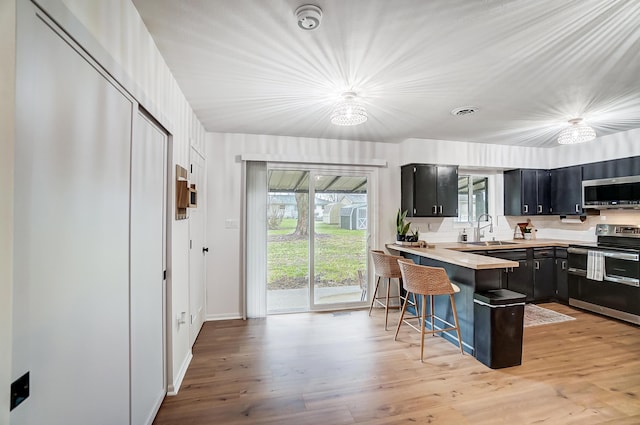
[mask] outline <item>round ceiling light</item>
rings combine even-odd
[[[306,30],[314,30],[320,25],[322,17],[322,11],[319,6],[311,5],[302,5],[296,9],[295,14],[297,18],[298,25],[301,29]]]
[[[596,138],[596,133],[592,128],[583,122],[582,118],[575,118],[568,121],[571,125],[560,132],[557,140],[559,144],[577,144],[590,141]]]
[[[331,115],[331,121],[334,125],[343,126],[353,126],[361,124],[367,121],[368,115],[365,107],[359,100],[356,93],[352,92],[346,92],[341,95],[341,99],[336,104]]]
[[[450,111],[451,114],[455,116],[463,116],[470,115],[476,113],[479,109],[478,107],[472,106],[466,106],[462,107],[456,108]]]

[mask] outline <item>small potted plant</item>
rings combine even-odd
[[[411,223],[409,222],[405,222],[406,214],[408,213],[406,209],[403,213],[399,208],[398,210],[396,220],[396,225],[397,235],[396,237],[397,241],[406,241],[406,236],[409,230]]]
[[[418,230],[414,230],[411,235],[406,235],[405,237],[405,241],[410,242],[418,242],[419,238],[419,232]]]

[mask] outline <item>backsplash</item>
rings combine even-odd
[[[489,228],[483,229],[485,234],[483,240],[508,240],[513,238],[515,225],[520,222],[525,222],[529,218],[537,230],[536,238],[570,240],[589,242],[596,242],[595,228],[598,223],[614,224],[640,224],[640,210],[602,210],[600,216],[588,216],[583,223],[575,217],[571,217],[563,222],[559,216],[499,216],[494,219],[493,233],[489,233]],[[460,235],[465,227],[470,241],[473,237],[473,229],[477,224],[455,222],[453,218],[423,218],[413,217],[411,229],[418,229],[420,233],[420,239],[429,242],[449,242],[458,241]]]

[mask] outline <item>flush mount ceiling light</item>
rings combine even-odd
[[[297,18],[298,25],[301,29],[306,30],[313,30],[317,28],[320,24],[322,17],[322,10],[317,6],[308,4],[301,6],[296,9],[295,14]]]
[[[331,121],[334,125],[347,126],[353,126],[361,124],[368,120],[367,112],[363,104],[361,104],[357,98],[356,92],[346,92],[341,95],[341,99],[334,107],[331,117]]]
[[[582,118],[575,118],[568,121],[571,125],[560,132],[558,139],[558,144],[577,144],[590,141],[596,138],[596,134],[594,130],[583,122]]]

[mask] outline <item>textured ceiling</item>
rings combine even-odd
[[[582,116],[601,136],[640,127],[640,1],[550,0],[252,0],[133,0],[175,78],[207,131],[394,142],[410,138],[450,140],[541,147],[555,147],[557,134],[571,117]],[[356,127],[340,127],[330,124],[331,109],[342,91],[355,90],[368,108],[369,121]],[[323,9],[323,21],[315,31],[299,30],[294,12],[297,7],[310,2]],[[454,108],[471,105],[480,108],[478,113],[457,118],[449,113]]]

